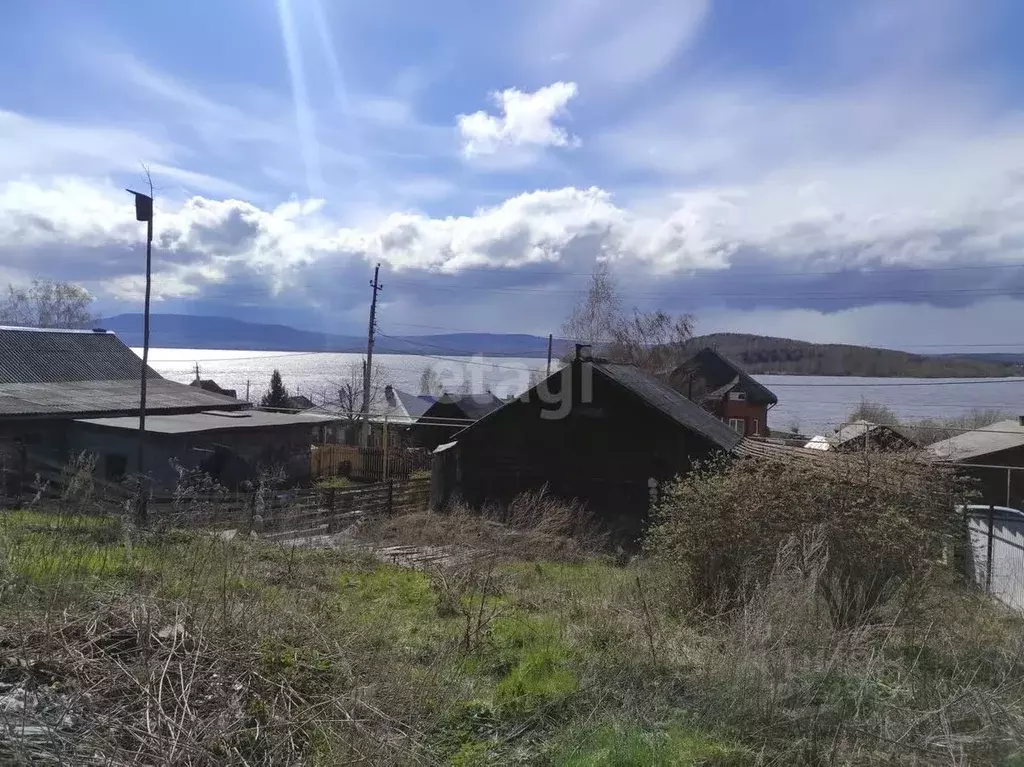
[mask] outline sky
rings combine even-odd
[[[179,0],[173,3],[38,0],[10,5],[0,30],[0,284],[46,277],[86,285],[104,314],[142,310],[144,235],[125,187],[145,190],[145,167],[155,184],[154,311],[222,315],[340,333],[365,332],[373,266],[381,264],[380,331],[391,336],[466,331],[557,334],[599,259],[609,262],[627,306],[695,315],[697,333],[730,331],[921,350],[1024,349],[1024,66],[1024,4],[1013,0],[516,0],[512,2],[377,0]]]

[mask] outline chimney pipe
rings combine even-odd
[[[588,344],[576,344],[576,361],[588,361],[592,360],[592,347]]]

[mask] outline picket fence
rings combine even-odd
[[[420,471],[430,471],[431,456],[426,450],[415,448],[386,450],[380,447],[366,447],[332,444],[313,446],[309,471],[313,479],[334,476],[349,477],[356,480],[371,482],[405,479]]]

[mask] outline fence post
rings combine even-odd
[[[986,593],[991,593],[991,588],[993,565],[992,559],[993,555],[994,521],[994,505],[990,504],[988,511],[988,529],[987,542],[986,565]]]
[[[387,512],[388,516],[393,515],[393,481],[388,479],[387,484]]]

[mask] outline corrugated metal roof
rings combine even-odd
[[[986,426],[927,446],[924,453],[935,461],[961,461],[1024,446],[1024,428],[1017,419],[1011,419]]]
[[[103,332],[0,327],[0,383],[57,383],[61,382],[138,380],[141,373],[141,359],[112,333]],[[150,369],[149,377],[155,378],[159,375]]]
[[[254,410],[235,412],[212,411],[184,414],[146,416],[146,433],[165,434],[180,434],[213,431],[300,426],[315,426],[331,422],[331,417],[301,413],[285,413]],[[117,429],[138,430],[138,417],[113,417],[109,418],[77,419],[78,423],[99,427]]]
[[[725,450],[732,450],[741,440],[740,435],[718,419],[668,385],[649,375],[634,366],[617,364],[594,362],[594,369],[602,373],[675,421],[680,425],[697,432]]]
[[[431,403],[409,393],[394,389],[395,399],[394,405],[389,406],[385,403],[374,406],[368,416],[368,420],[373,423],[381,423],[386,419],[389,424],[402,425],[412,425],[430,407]],[[343,420],[351,420],[353,414],[335,405],[323,405],[312,408],[308,412],[325,415],[334,416]]]
[[[139,380],[115,380],[111,381],[84,381],[57,383],[0,383],[0,417],[37,417],[48,416],[63,417],[129,413],[139,408]],[[157,377],[147,380],[147,412],[249,408],[249,404],[225,396]]]

